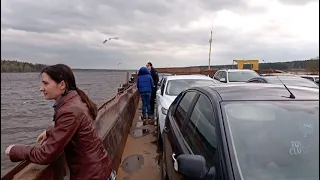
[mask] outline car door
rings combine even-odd
[[[166,76],[162,81],[159,89],[156,94],[156,111],[155,115],[156,114],[158,118],[158,114],[157,113],[162,112],[158,110],[161,109],[160,104],[161,106],[161,102],[165,88],[167,80]]]
[[[209,168],[214,167],[216,170],[216,174],[215,179],[219,180],[223,179],[223,173],[221,163],[221,159],[222,155],[219,146],[220,142],[219,137],[218,119],[217,112],[213,106],[209,98],[205,94],[199,93],[199,97],[194,103],[194,107],[186,120],[186,124],[182,131],[182,135],[185,141],[187,149],[189,150],[190,154],[201,155],[206,159],[207,167]]]
[[[192,104],[197,95],[197,91],[187,91],[182,97],[175,107],[176,108],[170,108],[166,119],[165,126],[163,132],[164,157],[167,174],[170,180],[174,180],[181,179],[181,177],[174,169],[173,158],[173,154],[176,158],[180,154],[185,154],[187,150],[181,134],[181,129],[185,123],[185,118],[186,118],[190,108],[192,107]]]

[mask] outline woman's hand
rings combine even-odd
[[[40,145],[44,145],[42,144],[47,140],[46,131],[46,130],[40,134],[37,139],[37,141]]]
[[[8,155],[9,155],[11,148],[15,145],[11,144],[13,145],[9,145],[5,151],[5,154]]]

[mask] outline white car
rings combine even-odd
[[[302,78],[308,79],[314,82],[320,81],[319,80],[319,75],[301,75]]]
[[[168,76],[163,79],[158,90],[156,94],[156,112],[155,114],[158,121],[158,125],[160,133],[162,134],[163,129],[167,112],[168,109],[179,93],[193,86],[211,85],[215,83],[212,78],[209,77],[204,75],[176,75],[174,76]]]
[[[249,80],[250,79],[257,77],[260,77],[260,75],[256,72],[252,70],[246,69],[223,69],[219,70],[215,73],[213,78],[216,83],[243,83]]]

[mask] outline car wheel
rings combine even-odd
[[[160,164],[161,174],[161,180],[169,180],[168,176],[167,175],[166,169],[165,162],[164,152],[162,150],[161,155],[161,160]]]
[[[162,153],[163,149],[163,145],[162,140],[160,129],[159,119],[158,117],[157,128],[157,144],[158,152],[161,153]]]

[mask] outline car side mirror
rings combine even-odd
[[[225,83],[227,83],[226,78],[220,78],[220,80],[218,81]]]
[[[178,168],[178,172],[187,179],[214,179],[216,172],[215,168],[214,167],[208,168],[206,165],[206,161],[204,157],[200,155],[180,154],[177,159]]]

